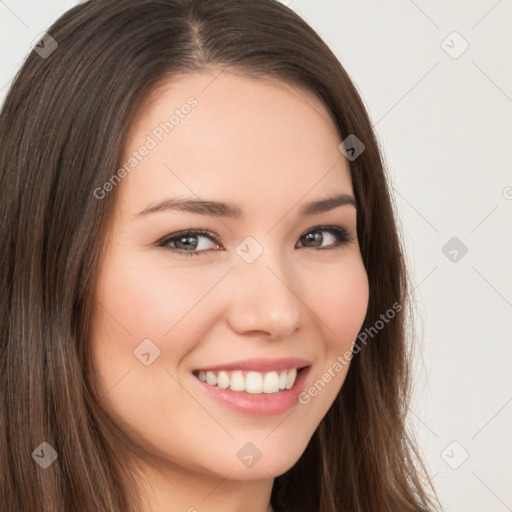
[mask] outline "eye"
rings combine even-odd
[[[200,239],[211,239],[220,245],[220,237],[214,233],[208,230],[188,230],[173,234],[163,239],[157,243],[157,246],[167,248],[173,252],[186,256],[200,255],[205,253],[207,249],[204,248],[202,244],[197,241]],[[177,244],[176,248],[170,244]],[[199,246],[201,249],[197,250]]]
[[[159,247],[165,248],[182,256],[204,255],[209,249],[221,247],[221,241],[218,235],[208,230],[203,230],[195,229],[178,232],[164,238],[155,244]],[[299,240],[303,247],[314,248],[333,249],[338,248],[354,239],[349,234],[347,230],[339,226],[318,226],[302,235]],[[208,243],[205,244],[200,242],[201,239],[209,239],[215,243],[213,247],[208,248]],[[326,237],[320,233],[328,233],[327,239],[334,239],[334,243],[322,245]]]
[[[335,240],[335,242],[322,247],[330,249],[333,248],[337,248],[351,241],[352,239],[346,229],[339,226],[319,226],[304,234],[300,239],[305,241],[308,243],[313,243],[313,245],[308,247],[319,247],[325,238],[321,233],[328,233],[330,238]]]

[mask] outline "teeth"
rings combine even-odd
[[[297,374],[297,369],[293,368],[288,370],[272,371],[264,374],[254,371],[244,372],[239,370],[233,371],[207,371],[199,370],[196,375],[200,380],[210,385],[216,386],[222,389],[230,388],[233,391],[245,391],[252,394],[271,393],[276,393],[285,389],[289,389],[294,385]]]
[[[266,393],[272,393],[279,389],[279,377],[277,372],[272,372],[265,374],[262,384],[262,391]]]
[[[284,390],[286,387],[287,377],[287,373],[282,371],[279,377],[279,386],[280,390]]]
[[[287,375],[286,385],[286,389],[290,389],[293,385],[295,381],[297,373],[297,371],[294,367]]]
[[[241,371],[235,371],[231,373],[230,388],[231,390],[236,391],[244,391],[245,389],[245,380],[243,375]]]
[[[210,385],[216,385],[217,383],[217,378],[216,376],[213,372],[209,371],[206,374],[206,382]]]
[[[261,373],[255,372],[249,372],[246,377],[246,391],[249,393],[262,393],[263,389],[263,378]]]

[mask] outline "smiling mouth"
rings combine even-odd
[[[252,394],[265,394],[278,393],[292,388],[295,383],[297,377],[306,367],[300,368],[291,368],[274,371],[265,372],[261,372],[242,370],[195,370],[193,373],[195,377],[208,385],[222,389],[229,389],[232,391],[244,392]]]

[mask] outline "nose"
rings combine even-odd
[[[235,267],[231,273],[230,281],[232,288],[230,292],[230,301],[227,313],[228,323],[237,334],[244,335],[257,333],[269,336],[273,339],[283,339],[289,337],[300,325],[300,320],[305,318],[305,310],[304,299],[300,297],[296,290],[298,279],[291,267],[277,257],[273,257],[268,251],[264,251],[254,262],[248,263],[242,259],[235,261]]]

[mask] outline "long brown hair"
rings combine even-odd
[[[358,207],[357,228],[361,252],[370,285],[370,299],[362,331],[372,334],[354,357],[342,388],[296,465],[275,479],[271,500],[276,511],[313,512],[423,512],[435,510],[437,499],[406,422],[410,388],[407,332],[410,288],[382,157],[362,100],[340,62],[312,28],[291,10],[275,0],[91,0],[66,11],[47,31],[59,46],[44,56],[33,50],[16,76],[3,105],[0,120],[1,255],[0,340],[0,509],[7,512],[133,511],[141,509],[130,467],[116,448],[129,441],[102,410],[95,395],[88,344],[96,280],[116,190],[99,200],[93,193],[117,171],[128,130],[139,105],[156,85],[181,73],[228,68],[255,79],[269,77],[309,89],[322,100],[335,121],[341,140],[354,133],[364,144],[366,150],[349,164]],[[34,462],[31,454],[45,441],[59,456],[46,470]],[[375,334],[375,324],[395,304],[401,305],[393,319]]]

